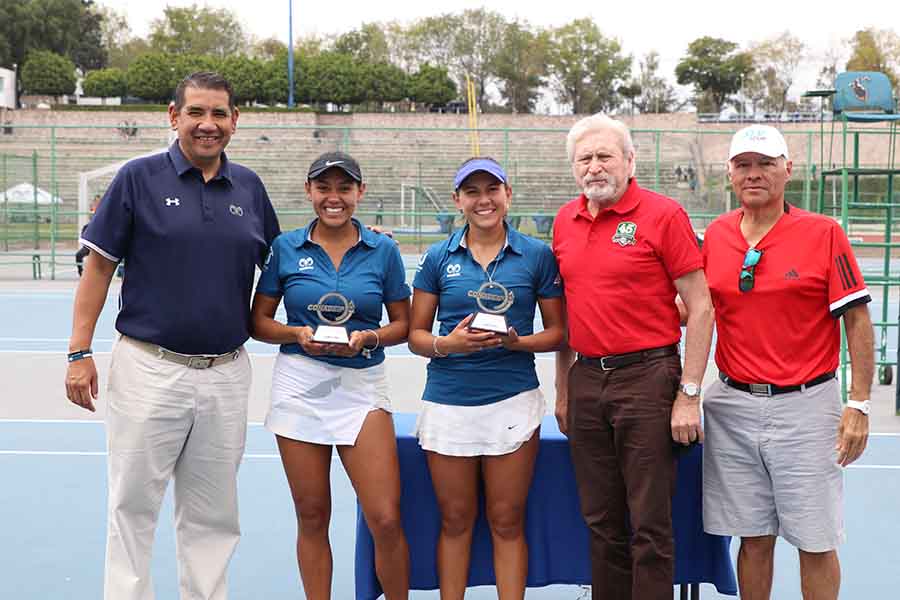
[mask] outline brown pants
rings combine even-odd
[[[578,360],[569,371],[568,434],[583,516],[591,533],[591,549],[593,600],[672,600],[674,571],[674,544],[672,535],[671,500],[675,488],[676,460],[670,429],[671,409],[680,379],[681,369],[679,357],[673,354],[608,372]]]

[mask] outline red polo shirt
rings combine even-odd
[[[676,291],[673,281],[702,267],[702,258],[687,213],[672,199],[643,189],[632,179],[625,193],[619,201],[592,217],[584,195],[562,206],[554,222],[553,249],[558,261],[566,298],[570,348],[586,356],[605,356],[670,345],[679,342],[681,333],[675,301]]]
[[[763,252],[755,271],[755,286],[748,292],[741,292],[738,286],[739,276],[748,245],[739,227],[743,214],[741,208],[721,216],[707,228],[703,246],[705,270],[715,309],[717,337],[715,358],[718,368],[733,379],[746,383],[801,384],[838,367],[840,334],[839,316],[853,306],[869,302],[871,298],[845,233],[833,219],[786,205],[786,212],[755,247]]]

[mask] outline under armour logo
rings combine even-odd
[[[298,264],[300,271],[310,270],[314,268],[314,261],[312,257],[307,257],[299,259]]]
[[[461,272],[461,264],[451,264],[446,267],[446,272],[448,277],[456,277],[460,276]]]
[[[243,216],[243,211],[242,207],[234,205],[230,205],[229,208],[230,213],[237,216]]]
[[[179,198],[172,198],[167,197],[165,200],[166,206],[180,206],[180,202]]]

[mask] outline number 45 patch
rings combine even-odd
[[[623,247],[636,244],[635,233],[636,233],[637,225],[632,222],[625,221],[619,223],[617,226],[616,232],[612,238],[612,242],[618,244]]]

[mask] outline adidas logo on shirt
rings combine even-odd
[[[785,280],[795,280],[799,279],[799,275],[796,271],[795,269],[792,269],[786,273],[784,277]]]

